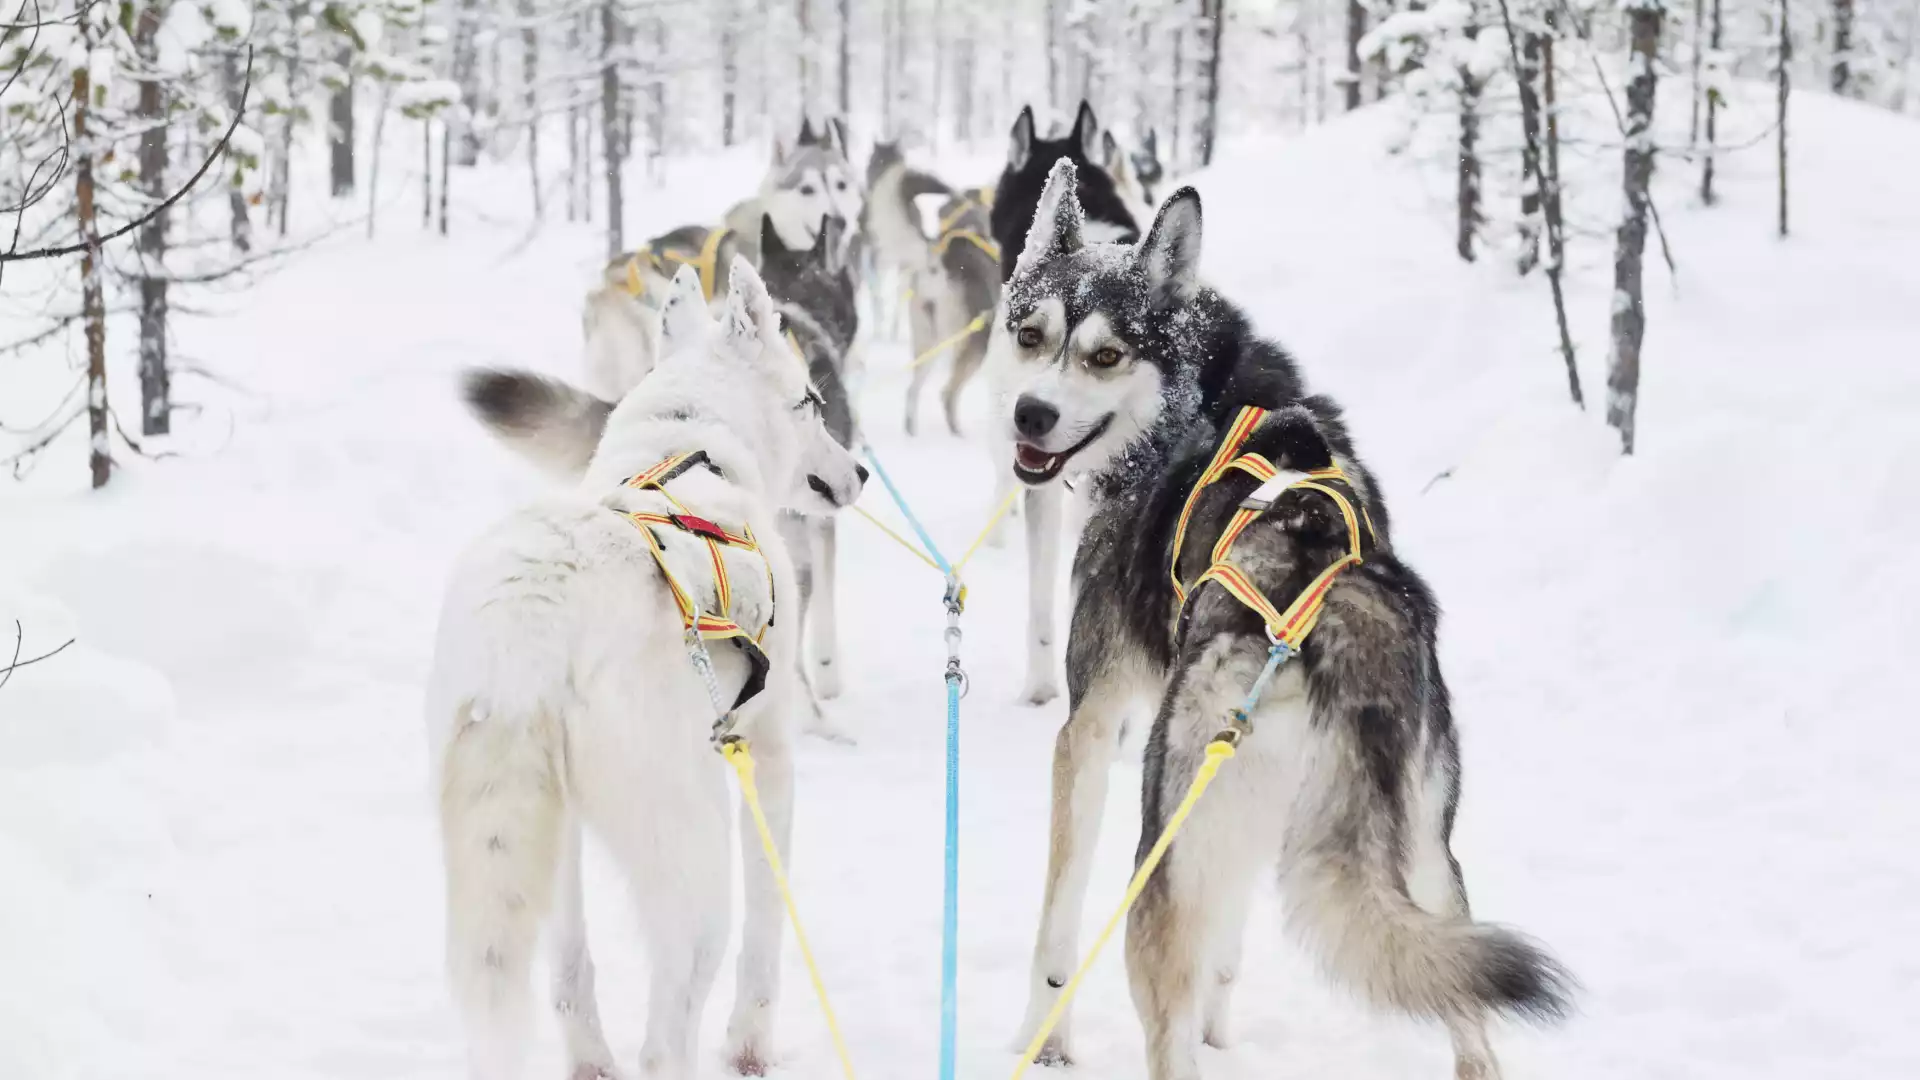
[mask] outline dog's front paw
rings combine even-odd
[[[724,1055],[730,1070],[736,1075],[748,1077],[764,1077],[772,1063],[770,1028],[771,1005],[766,1002],[750,1003],[743,1001],[736,1004],[736,1011],[728,1026]]]
[[[1021,695],[1021,700],[1028,704],[1037,706],[1047,704],[1059,696],[1059,690],[1056,678],[1050,672],[1043,675],[1029,675]]]
[[[569,1080],[620,1080],[619,1074],[611,1064],[584,1062],[573,1065],[569,1073]]]
[[[841,695],[842,685],[839,670],[832,660],[824,660],[815,663],[812,684],[815,695],[822,700],[833,700]]]

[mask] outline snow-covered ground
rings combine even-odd
[[[1446,603],[1443,656],[1464,734],[1467,776],[1456,841],[1479,916],[1519,924],[1551,944],[1584,981],[1580,1015],[1558,1031],[1502,1030],[1497,1043],[1512,1078],[1920,1076],[1920,859],[1920,742],[1907,685],[1920,635],[1920,423],[1919,126],[1856,106],[1796,98],[1796,236],[1772,238],[1770,154],[1728,160],[1722,207],[1698,209],[1677,165],[1657,181],[1681,279],[1651,265],[1639,454],[1623,460],[1598,416],[1568,406],[1542,281],[1456,261],[1427,177],[1381,153],[1394,125],[1375,113],[1291,141],[1232,145],[1204,178],[1209,276],[1299,354],[1312,383],[1339,396],[1396,512],[1397,542]],[[62,656],[16,673],[0,700],[0,1077],[393,1080],[457,1075],[461,1048],[442,984],[439,874],[419,709],[439,588],[456,547],[543,483],[488,442],[456,404],[453,374],[476,363],[576,372],[579,297],[599,244],[590,228],[553,225],[528,243],[516,187],[470,181],[451,241],[419,233],[401,200],[376,241],[337,237],[180,336],[220,379],[175,461],[130,461],[105,492],[84,493],[77,437],[23,485],[0,485],[0,634],[25,624],[28,652],[79,636]],[[850,521],[842,531],[845,696],[832,707],[860,744],[802,746],[794,881],[857,1060],[867,1076],[931,1074],[937,1029],[943,699],[938,580],[870,529]],[[966,628],[960,1065],[970,1080],[1008,1071],[1041,884],[1050,746],[1065,705],[1017,706],[1025,559],[1017,544],[977,558]],[[1283,936],[1271,896],[1256,910],[1236,1013],[1238,1045],[1202,1059],[1214,1079],[1447,1076],[1439,1031],[1369,1013],[1326,984]],[[863,399],[866,429],[944,544],[964,543],[991,501],[985,450],[940,432],[910,441],[899,432],[905,348],[879,351]],[[644,966],[619,882],[598,862],[589,865],[589,915],[612,1045],[631,1066],[642,1038]],[[1080,1075],[1140,1077],[1142,1053],[1117,951],[1096,970],[1079,1010]],[[757,155],[674,168],[664,189],[638,199],[641,232],[711,215],[757,179]],[[778,1074],[834,1076],[831,1049],[790,945]],[[1089,922],[1118,896],[1135,838],[1137,765],[1126,764],[1113,793]],[[1606,262],[1589,248],[1572,290],[1588,398],[1603,399]],[[706,1029],[715,1048],[731,981],[724,975]],[[544,1029],[540,1076],[559,1075],[558,1041]]]

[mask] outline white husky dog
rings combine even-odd
[[[822,425],[817,397],[781,335],[772,302],[754,269],[736,259],[724,311],[714,321],[691,269],[674,277],[663,313],[663,355],[653,372],[610,413],[555,409],[549,418],[523,414],[520,427],[555,457],[567,441],[590,446],[605,426],[579,489],[518,511],[480,537],[457,562],[441,617],[427,712],[447,874],[449,975],[467,1032],[471,1076],[497,1080],[518,1076],[528,1029],[530,967],[537,938],[550,916],[554,999],[575,1080],[615,1076],[598,1015],[582,915],[579,833],[591,826],[631,881],[650,955],[651,990],[641,1073],[678,1080],[696,1073],[699,1020],[729,935],[731,858],[726,768],[709,739],[716,709],[689,658],[675,597],[639,529],[625,514],[675,510],[662,492],[625,486],[623,481],[677,455],[700,450],[706,457],[666,482],[684,512],[758,539],[761,556],[724,548],[734,599],[727,614],[747,628],[765,627],[764,689],[741,706],[737,730],[753,747],[768,819],[783,853],[790,830],[792,787],[789,714],[796,702],[797,617],[774,618],[774,599],[799,596],[774,516],[782,507],[820,514],[855,501],[863,480],[856,462]],[[744,828],[745,911],[736,1000],[727,1034],[727,1060],[741,1074],[759,1075],[768,1061],[778,984],[781,902],[752,828]],[[711,557],[700,535],[661,525],[653,530],[677,579],[707,613],[717,608]],[[757,673],[749,652],[718,640],[710,648],[720,696],[735,703]]]

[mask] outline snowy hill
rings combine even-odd
[[[1559,1031],[1499,1033],[1510,1077],[1914,1076],[1920,1065],[1908,1014],[1920,976],[1920,875],[1910,836],[1920,753],[1906,682],[1920,634],[1919,470],[1920,204],[1912,198],[1920,125],[1811,95],[1796,98],[1796,236],[1773,239],[1769,156],[1729,158],[1720,207],[1697,208],[1677,168],[1655,179],[1681,277],[1651,266],[1639,453],[1625,460],[1598,416],[1568,406],[1543,282],[1455,260],[1429,175],[1384,153],[1394,120],[1378,109],[1296,140],[1231,145],[1205,177],[1208,275],[1299,355],[1312,384],[1339,396],[1395,510],[1398,544],[1446,604],[1442,650],[1465,741],[1466,781],[1456,844],[1479,916],[1517,924],[1549,942],[1585,982],[1581,1015]],[[552,226],[532,240],[481,178],[449,241],[392,225],[378,241],[336,238],[184,334],[190,351],[223,379],[183,461],[132,462],[104,493],[77,493],[79,447],[61,447],[29,484],[0,486],[0,632],[19,618],[35,643],[80,642],[0,687],[0,1066],[6,1077],[402,1078],[455,1075],[461,1052],[440,975],[439,873],[418,707],[443,572],[458,544],[542,484],[489,443],[456,406],[453,373],[486,362],[576,373],[579,297],[598,248],[588,228]],[[832,707],[861,744],[803,746],[794,878],[857,1059],[870,1076],[933,1070],[937,1008],[942,683],[938,581],[862,525],[843,531],[846,695]],[[1025,555],[1016,544],[978,559],[964,646],[974,688],[964,708],[961,1073],[985,1080],[1010,1069],[1043,870],[1049,752],[1065,706],[1017,706]],[[1324,983],[1283,938],[1270,897],[1256,912],[1235,1011],[1239,1045],[1204,1057],[1210,1079],[1445,1076],[1441,1033],[1370,1014]],[[868,432],[945,543],[971,536],[990,500],[984,449],[939,433],[911,442],[899,433],[905,347],[878,354],[862,401]],[[638,1056],[644,973],[620,884],[598,863],[589,866],[589,911],[613,1047],[627,1064]],[[1080,1072],[1140,1077],[1139,1037],[1118,957],[1108,957],[1080,1000]],[[665,189],[641,199],[644,232],[710,213],[758,178],[759,156],[675,166]],[[802,972],[788,963],[778,1076],[827,1077],[836,1069]],[[1573,316],[1589,398],[1599,398],[1610,278],[1598,245],[1575,262]],[[1117,778],[1089,918],[1119,895],[1135,839],[1136,765]],[[559,1069],[556,1033],[543,1028],[544,1076]]]

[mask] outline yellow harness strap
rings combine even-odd
[[[624,482],[626,487],[657,492],[672,506],[676,513],[631,512],[622,514],[638,528],[670,589],[684,627],[709,640],[736,639],[758,658],[756,668],[767,662],[760,647],[772,618],[755,633],[751,633],[731,618],[733,591],[721,548],[731,547],[760,556],[767,572],[770,594],[773,586],[772,570],[749,528],[734,533],[693,514],[663,486],[692,466],[705,462],[703,451],[675,455]],[[705,542],[710,555],[716,598],[716,612],[706,612],[669,567],[664,547],[652,527],[669,526],[699,537]],[[749,679],[748,688],[757,692],[756,681],[764,682],[764,669],[757,680]],[[743,693],[743,701],[753,693]]]
[[[699,274],[704,297],[710,301],[715,296],[717,251],[732,230],[723,227],[710,230],[700,252],[695,257],[687,257],[671,250],[656,254],[649,246],[631,256],[626,265],[626,288],[630,295],[637,297],[644,295],[646,286],[642,264],[664,276],[671,276],[662,260],[693,266]]]
[[[1260,453],[1238,453],[1268,412],[1250,405],[1239,413],[1186,500],[1174,537],[1169,573],[1177,600],[1176,622],[1191,593],[1209,581],[1216,582],[1261,617],[1272,639],[1296,650],[1316,624],[1334,579],[1343,571],[1362,562],[1360,527],[1363,520],[1370,535],[1375,533],[1363,505],[1357,513],[1352,499],[1333,484],[1352,488],[1352,480],[1337,466],[1311,472],[1282,490],[1312,490],[1331,498],[1340,510],[1350,539],[1349,551],[1317,575],[1283,612],[1230,560],[1232,546],[1252,521],[1267,511],[1267,507],[1240,506],[1219,537],[1210,554],[1210,567],[1189,585],[1180,579],[1178,564],[1191,516],[1201,491],[1236,468],[1264,483],[1276,477],[1278,469]]]
[[[933,253],[936,258],[943,257],[954,242],[961,241],[972,243],[996,262],[1000,258],[998,245],[975,230],[958,228],[957,223],[974,209],[991,209],[992,197],[989,191],[984,199],[978,197],[987,188],[960,193],[960,204],[943,218],[939,224],[937,239],[933,247]]]

